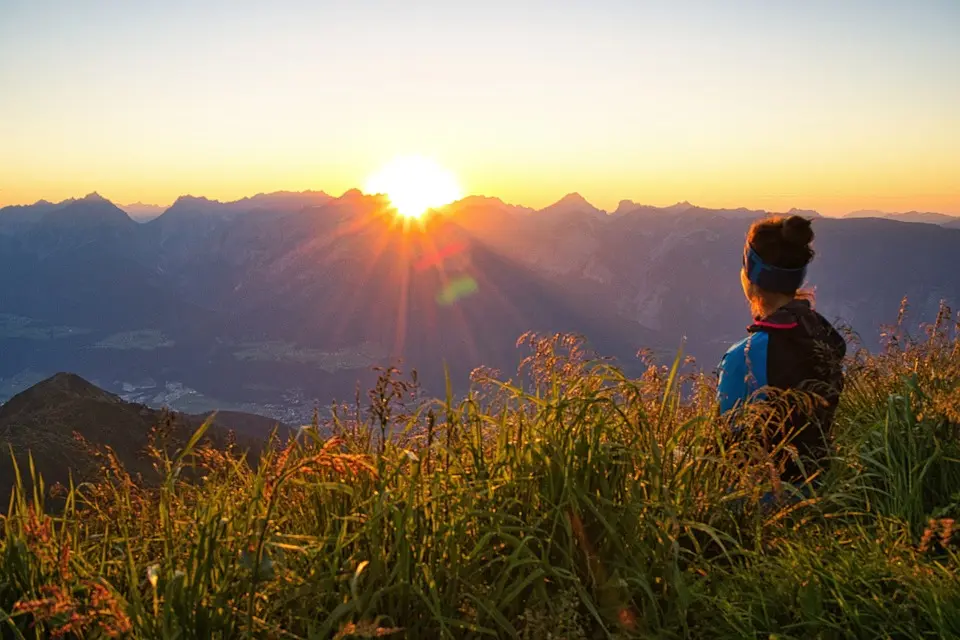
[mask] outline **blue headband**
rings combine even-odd
[[[781,268],[766,264],[753,249],[748,245],[743,258],[743,266],[748,280],[760,288],[767,291],[788,294],[794,294],[803,283],[806,275],[806,266],[794,269]]]

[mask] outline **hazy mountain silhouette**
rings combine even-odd
[[[684,202],[668,207],[652,207],[625,201],[608,215],[574,193],[539,211],[484,197],[467,197],[405,231],[385,200],[351,190],[335,198],[321,192],[262,194],[230,203],[184,195],[156,219],[141,225],[96,194],[76,201],[3,209],[0,216],[0,349],[0,379],[26,371],[72,370],[94,379],[178,381],[220,400],[280,403],[283,390],[298,387],[325,399],[351,397],[357,380],[370,381],[370,366],[402,358],[407,367],[417,367],[430,392],[442,392],[444,363],[461,389],[474,366],[487,365],[511,371],[519,358],[514,341],[526,330],[583,332],[601,352],[632,362],[635,351],[647,346],[669,355],[686,336],[689,351],[710,367],[749,321],[738,278],[743,239],[750,222],[767,213],[748,209],[712,210]],[[814,215],[818,256],[809,274],[824,315],[845,320],[872,341],[880,324],[894,320],[901,298],[908,294],[917,312],[932,315],[940,298],[960,303],[960,230],[877,219],[832,219]]]
[[[20,233],[38,222],[49,212],[61,208],[75,200],[71,200],[55,203],[41,200],[31,205],[16,205],[0,208],[0,234],[11,234]]]
[[[167,289],[152,269],[143,252],[149,232],[112,203],[93,192],[81,199],[64,201],[52,207],[42,204],[13,211],[10,216],[17,219],[27,216],[32,222],[8,227],[10,248],[0,257],[0,289],[5,294],[3,312],[54,324],[117,330],[134,325],[147,326],[176,324],[181,315],[192,312],[202,316],[202,311],[184,306],[179,295]]]
[[[597,216],[606,213],[591,204],[582,196],[578,193],[570,193],[555,203],[546,207],[539,212],[542,214],[556,216],[586,214],[592,216]]]
[[[755,210],[742,207],[734,209],[713,209],[699,206],[686,201],[679,202],[665,207],[657,207],[634,202],[630,200],[621,200],[613,215],[618,216],[627,214],[634,215],[666,215],[686,214],[690,215],[705,214],[731,219],[751,220],[768,215],[771,213],[763,210]],[[812,218],[822,217],[815,211],[793,209],[785,215],[797,214]]]
[[[951,226],[960,226],[960,217],[941,213],[912,211],[906,212],[886,212],[875,210],[859,210],[848,213],[843,217],[848,218],[883,218],[905,222],[924,223]]]
[[[76,246],[94,242],[130,241],[136,223],[121,209],[97,193],[92,193],[80,199],[71,199],[55,204],[44,201],[29,206],[9,207],[0,210],[0,232],[23,237],[26,246],[31,250],[41,253],[58,250],[68,246]]]
[[[123,210],[133,219],[138,222],[145,222],[154,219],[163,213],[167,208],[163,206],[137,202],[132,204],[122,205],[117,205]]]
[[[70,202],[62,207],[56,207],[45,214],[37,223],[41,226],[66,230],[76,232],[81,230],[92,229],[100,231],[107,229],[130,229],[132,220],[124,211],[105,198],[94,192],[82,198]]]

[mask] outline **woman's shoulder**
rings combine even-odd
[[[736,361],[746,361],[752,354],[756,354],[759,351],[765,351],[767,346],[768,338],[767,334],[761,331],[757,332],[751,331],[748,335],[728,348],[721,360],[721,366],[725,363]]]

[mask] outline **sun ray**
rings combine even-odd
[[[397,258],[397,264],[401,279],[397,315],[394,338],[393,353],[396,357],[402,357],[406,343],[410,288],[409,247],[404,236]]]
[[[370,259],[365,262],[360,280],[363,287],[371,286],[372,276],[386,252],[389,244],[388,233],[378,233],[376,243],[372,249]],[[336,334],[341,335],[350,323],[354,321],[354,313],[361,308],[358,292],[354,292],[343,304],[343,311],[340,315],[340,320],[335,330]]]

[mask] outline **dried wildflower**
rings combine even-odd
[[[75,604],[72,598],[58,585],[45,585],[40,588],[40,593],[46,597],[37,599],[17,602],[14,606],[13,611],[20,614],[32,614],[37,621],[43,621],[54,617],[71,613],[74,609]]]
[[[930,519],[928,525],[923,534],[919,545],[919,549],[921,552],[925,552],[929,550],[936,534],[938,527],[938,521],[934,519]]]
[[[618,620],[623,627],[631,631],[635,629],[637,624],[636,614],[627,607],[622,607],[618,613]]]
[[[280,480],[283,475],[289,459],[294,449],[296,442],[292,440],[282,449],[274,461],[267,473],[263,491],[265,501],[270,502]]]
[[[59,562],[58,566],[60,578],[64,581],[70,580],[71,576],[69,565],[71,552],[70,539],[67,537],[61,547]]]
[[[129,618],[122,609],[120,604],[111,592],[102,584],[98,582],[93,582],[89,584],[91,590],[89,611],[86,616],[90,622],[97,624],[108,637],[117,637],[129,633],[132,629],[132,624]]]
[[[950,544],[954,528],[955,521],[951,518],[943,518],[938,520],[934,519],[929,520],[928,525],[924,532],[919,545],[919,551],[926,552],[932,548],[934,541],[938,541],[941,546],[945,548]]]
[[[38,514],[32,506],[28,508],[27,517],[23,525],[23,532],[28,544],[39,545],[46,545],[51,541],[52,535],[52,521],[50,517],[45,514]]]
[[[368,621],[357,623],[348,623],[342,627],[334,637],[335,640],[339,640],[353,636],[365,638],[385,637],[391,635],[401,632],[403,629],[399,627],[380,627],[376,622]]]
[[[14,613],[33,615],[36,624],[65,618],[65,622],[49,630],[49,637],[82,636],[86,629],[95,627],[108,637],[116,637],[129,633],[132,629],[131,622],[112,593],[100,582],[84,582],[84,586],[89,590],[89,599],[83,607],[60,585],[45,585],[39,590],[45,597],[39,599],[17,602],[14,607]]]
[[[53,538],[53,521],[48,515],[37,512],[33,506],[29,506],[25,515],[20,518],[21,529],[25,544],[34,554],[43,566],[52,571],[59,566],[60,559]]]
[[[954,526],[954,519],[947,518],[940,520],[941,533],[940,542],[943,547],[947,547],[950,543]]]

